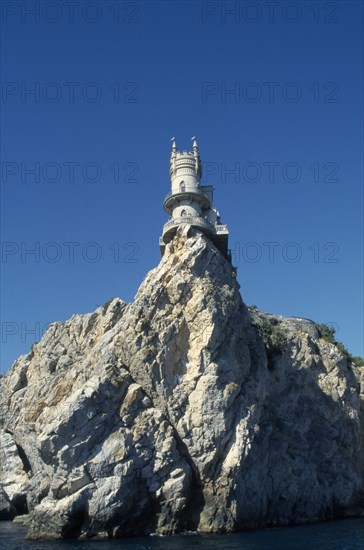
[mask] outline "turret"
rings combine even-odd
[[[202,172],[201,165],[197,144],[194,137],[193,150],[191,151],[177,151],[176,143],[173,137],[170,165],[170,174],[172,186],[172,192],[176,192],[183,187],[193,189],[199,189]]]
[[[214,243],[224,256],[228,258],[227,244],[228,240],[228,229],[226,225],[222,225],[212,204],[213,196],[213,187],[208,185],[201,185],[202,166],[196,138],[192,137],[192,151],[178,151],[175,138],[172,138],[172,148],[170,162],[171,191],[166,197],[163,204],[165,212],[172,217],[164,226],[160,244],[161,253],[163,254],[165,246],[174,236],[179,226],[189,224],[204,232]]]

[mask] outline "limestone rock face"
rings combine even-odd
[[[1,382],[1,472],[2,490],[0,500],[6,517],[28,511],[29,538],[48,538],[132,535],[155,532],[167,535],[188,529],[211,533],[263,526],[305,522],[363,512],[364,420],[364,380],[360,369],[355,370],[334,346],[320,339],[313,323],[304,320],[273,317],[245,308],[231,266],[204,235],[187,226],[168,246],[159,266],[148,274],[131,305],[116,298],[91,314],[74,316],[68,321],[51,325],[41,341],[25,356],[19,358]],[[280,347],[269,348],[263,338],[267,324],[281,336]]]

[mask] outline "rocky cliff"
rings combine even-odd
[[[115,299],[91,314],[73,316],[69,321],[52,324],[40,342],[33,346],[29,354],[18,359],[1,382],[1,504],[4,518],[22,514],[31,538],[46,538],[132,535],[155,532],[169,534],[185,530],[198,530],[208,533],[303,522],[363,513],[364,420],[363,407],[364,369],[355,369],[335,346],[321,339],[313,323],[298,319],[278,318],[247,309],[242,301],[232,267],[204,236],[187,227],[168,246],[159,266],[148,274],[131,305]]]

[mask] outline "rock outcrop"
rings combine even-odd
[[[115,537],[155,532],[167,535],[188,529],[211,533],[312,521],[363,513],[364,420],[363,405],[364,378],[360,369],[355,369],[334,345],[321,340],[313,322],[269,316],[247,308],[242,301],[232,267],[205,236],[188,227],[169,244],[159,266],[148,274],[131,305],[116,298],[90,315],[77,315],[65,322],[52,324],[28,355],[19,358],[1,382],[2,447],[0,500],[6,517],[25,513],[30,538],[59,538],[101,536]]]

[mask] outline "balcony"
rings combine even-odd
[[[183,217],[179,217],[168,221],[163,227],[163,237],[168,233],[172,234],[177,227],[181,225],[191,225],[199,228],[203,231],[210,233],[214,232],[214,227],[208,221],[201,217],[197,216],[187,216]]]
[[[229,227],[225,224],[218,224],[220,225],[215,225],[215,232],[218,234],[227,234],[229,233],[228,228]]]
[[[201,205],[201,208],[206,209],[210,208],[211,206],[210,200],[208,196],[199,189],[193,186],[185,186],[185,187],[180,189],[180,190],[168,193],[165,198],[163,203],[164,209],[169,215],[174,207],[178,206],[179,202],[184,199],[184,195],[188,194]]]

